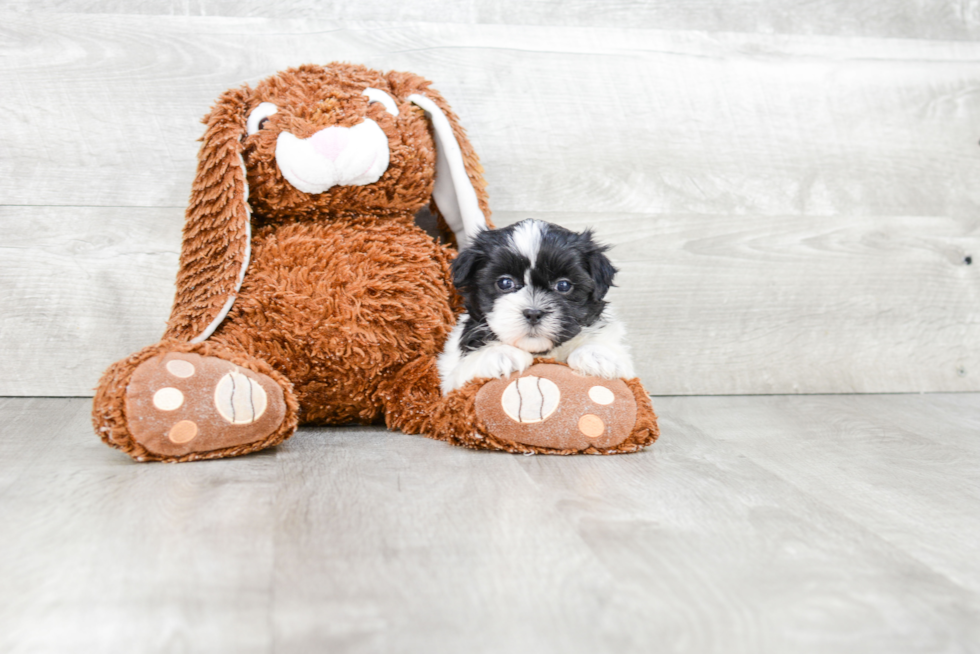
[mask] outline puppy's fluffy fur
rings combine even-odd
[[[564,362],[582,374],[607,378],[634,377],[632,361],[625,343],[625,330],[603,300],[617,272],[604,253],[609,247],[594,242],[591,231],[576,233],[551,223],[528,219],[507,228],[482,232],[452,263],[453,282],[463,296],[467,313],[461,315],[438,361],[443,393],[448,393],[479,377],[502,377],[529,367],[537,355]]]

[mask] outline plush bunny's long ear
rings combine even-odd
[[[186,216],[174,304],[165,337],[195,342],[206,340],[220,324],[230,309],[241,286],[250,256],[250,213],[246,173],[242,156],[246,122],[245,110],[249,90],[245,87],[225,92],[204,120],[207,126],[198,158],[197,171]]]
[[[427,88],[426,95],[415,93],[406,98],[426,112],[432,124],[436,143],[436,173],[433,199],[438,210],[455,236],[459,250],[466,248],[477,233],[489,227],[489,210],[486,203],[485,184],[479,162],[454,116],[443,99],[433,91]]]

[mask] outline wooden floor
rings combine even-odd
[[[980,650],[980,394],[655,398],[664,437],[645,453],[608,458],[520,456],[475,452],[375,428],[305,429],[275,450],[234,460],[175,465],[134,463],[92,436],[88,399],[0,398],[0,652],[427,652],[963,652]]]

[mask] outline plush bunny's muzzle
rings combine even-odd
[[[374,120],[367,118],[351,128],[334,126],[323,129],[306,139],[300,139],[288,132],[282,132],[278,135],[275,155],[277,164],[284,178],[295,188],[305,193],[316,194],[325,192],[334,186],[360,186],[377,182],[388,168],[390,154],[388,140],[384,132]]]

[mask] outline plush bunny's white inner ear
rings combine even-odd
[[[433,197],[446,222],[455,234],[458,246],[461,250],[468,246],[471,240],[478,232],[487,229],[486,218],[480,209],[476,193],[466,172],[461,151],[448,119],[439,107],[431,99],[419,94],[409,95],[408,100],[423,109],[431,120],[436,137],[437,158],[435,183]]]
[[[391,96],[379,89],[369,87],[364,90],[363,94],[369,98],[369,102],[380,102],[385,108],[388,113],[396,117],[400,114],[399,113],[397,106]]]

